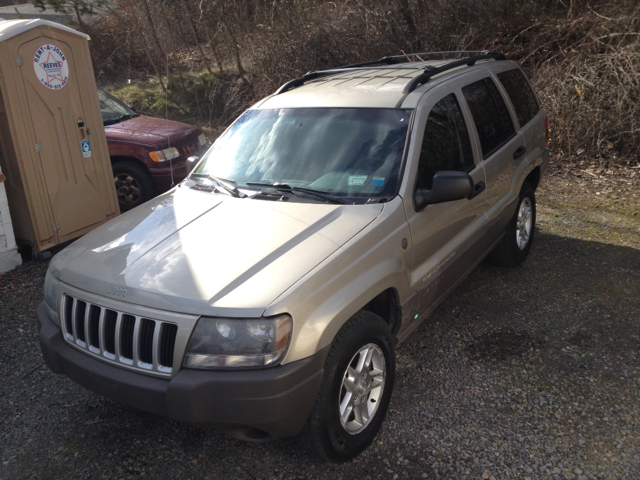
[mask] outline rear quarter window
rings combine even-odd
[[[523,73],[518,69],[513,69],[498,74],[498,78],[507,92],[516,111],[519,121],[521,127],[528,123],[538,112],[540,108],[533,92]]]

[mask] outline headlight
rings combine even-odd
[[[49,313],[52,320],[57,324],[59,324],[58,315],[58,294],[59,280],[53,276],[50,269],[48,269],[45,277],[44,288],[44,300],[46,305],[49,309]]]
[[[155,162],[162,162],[170,160],[179,157],[180,155],[179,151],[175,147],[171,147],[160,151],[149,152],[149,157]]]
[[[198,138],[198,142],[199,142],[201,148],[203,147],[208,143],[208,139],[207,138],[204,134],[200,134]]]
[[[197,324],[190,341],[184,361],[184,367],[207,369],[217,369],[247,367],[266,367],[278,365],[284,357],[291,341],[292,327],[292,319],[287,315],[281,315],[272,318],[250,319],[237,319],[201,317]]]

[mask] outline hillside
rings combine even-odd
[[[122,0],[111,3],[109,15],[93,25],[80,27],[92,36],[91,49],[98,81],[142,112],[188,121],[217,133],[253,102],[278,88],[282,83],[310,71],[407,52],[471,49],[495,49],[520,62],[531,78],[549,116],[552,129],[552,148],[557,164],[573,168],[611,169],[640,166],[640,27],[640,4],[629,0],[608,1],[598,0],[522,0],[516,3],[510,0],[449,2],[442,0],[375,0],[319,2],[312,0],[284,1],[252,0],[216,2],[209,0]]]

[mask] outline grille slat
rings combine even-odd
[[[141,319],[141,327],[139,337],[138,357],[140,361],[146,364],[153,365],[153,344],[155,325],[154,321],[147,319]]]
[[[156,321],[156,325],[154,327],[153,337],[151,345],[152,347],[152,364],[154,370],[158,370],[160,366],[159,362],[160,352],[160,336],[162,328],[162,323]]]
[[[71,307],[71,313],[69,322],[70,322],[71,331],[69,332],[74,340],[77,339],[77,335],[75,318],[76,318],[77,303],[78,303],[75,299],[71,299],[70,301],[72,306]]]
[[[62,308],[64,339],[98,357],[143,370],[169,374],[173,371],[173,359],[177,333],[177,325],[163,321],[140,317],[81,300],[65,294]]]
[[[126,314],[122,314],[121,317],[120,327],[118,336],[120,349],[119,354],[120,360],[124,363],[129,363],[129,360],[133,365],[134,354],[133,356],[134,344],[133,338],[134,334],[136,320],[134,316]]]
[[[177,333],[177,326],[173,324],[165,323],[162,326],[159,349],[160,349],[160,354],[159,363],[162,367],[169,368],[173,367],[173,357],[175,341]]]
[[[81,343],[86,343],[85,336],[85,316],[87,304],[84,302],[77,299],[75,303],[74,320],[76,342]]]
[[[104,326],[103,328],[104,342],[102,347],[106,353],[107,352],[115,357],[116,353],[115,341],[116,337],[116,329],[118,313],[115,311],[107,309],[104,315]]]
[[[66,329],[66,334],[72,338],[73,338],[73,331],[72,320],[74,299],[66,294],[64,297],[64,307],[63,305],[64,313],[64,322]]]
[[[86,320],[87,342],[90,350],[94,353],[100,353],[100,338],[99,334],[100,328],[100,323],[101,309],[99,306],[91,304],[89,308]]]

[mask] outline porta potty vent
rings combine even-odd
[[[89,36],[62,25],[40,19],[0,21],[0,166],[6,177],[5,185],[16,241],[40,251],[83,235],[117,215],[119,211],[88,45]]]

